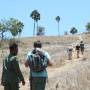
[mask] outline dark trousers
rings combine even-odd
[[[84,48],[81,48],[81,54],[83,55],[84,52]]]
[[[17,83],[13,84],[7,83],[6,85],[5,83],[4,90],[19,90],[19,84]],[[12,80],[12,82],[13,82],[13,81]]]
[[[31,89],[29,90],[45,90],[46,81],[46,77],[34,77],[30,78],[30,87]]]

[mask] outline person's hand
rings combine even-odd
[[[3,81],[1,79],[1,85],[3,85]]]
[[[25,85],[25,81],[22,81],[22,85]]]
[[[5,86],[6,83],[1,80],[1,85]]]
[[[28,68],[29,64],[28,59],[24,64],[26,68],[27,66]]]

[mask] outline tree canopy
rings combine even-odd
[[[58,16],[55,18],[58,23],[60,21],[60,17]]]
[[[21,33],[24,26],[22,22],[14,18],[10,18],[10,20],[8,20],[8,27],[13,37],[14,35],[14,37]]]
[[[70,31],[70,33],[74,34],[78,32],[78,30],[74,27],[72,27]]]
[[[40,21],[40,14],[37,10],[33,10],[35,11],[32,11],[30,17],[36,21],[36,23],[39,19]]]
[[[86,26],[87,31],[89,31],[90,33],[90,22],[88,22]]]
[[[24,26],[24,24],[20,21],[19,20],[14,18],[10,18],[9,20],[2,20],[0,23],[0,37],[3,38],[4,37],[4,33],[8,31],[9,33],[10,31],[11,35],[15,37],[16,36],[20,34],[21,33]]]
[[[1,39],[4,39],[4,33],[7,32],[7,24],[5,20],[2,20],[0,23],[0,35]]]

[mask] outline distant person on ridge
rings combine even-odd
[[[71,46],[67,48],[68,58],[68,60],[72,60],[72,56],[73,48]]]
[[[80,52],[80,47],[78,43],[76,46],[76,48],[77,58],[81,57],[79,56]]]
[[[1,83],[4,87],[4,90],[19,90],[19,82],[22,82],[22,85],[25,85],[24,77],[23,76],[20,69],[17,57],[18,51],[18,46],[16,42],[10,42],[10,43],[9,47],[10,53],[5,59],[4,61],[3,59],[3,67],[2,74]]]
[[[82,56],[84,53],[84,44],[82,40],[80,43],[80,48]]]
[[[50,57],[48,53],[42,49],[42,43],[40,41],[36,41],[35,43],[34,41],[34,49],[32,51],[28,52],[27,57],[27,61],[26,59],[25,66],[28,67],[29,65],[30,69],[30,90],[45,90],[46,80],[48,76],[47,73],[46,69],[48,65],[52,66],[52,64],[50,60]]]

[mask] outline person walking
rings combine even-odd
[[[72,58],[73,46],[72,48],[71,46],[67,48],[68,58],[68,60],[72,60]]]
[[[80,43],[80,48],[82,56],[84,53],[84,44],[82,40]]]
[[[22,82],[22,85],[25,85],[24,77],[23,76],[20,69],[17,57],[18,51],[18,46],[16,42],[10,42],[10,43],[9,47],[10,53],[5,59],[4,61],[3,59],[3,67],[2,74],[1,83],[4,87],[4,90],[19,90],[19,82]]]
[[[81,57],[79,56],[80,52],[80,47],[78,43],[76,46],[77,58]]]
[[[28,67],[29,65],[30,69],[30,90],[45,90],[46,81],[48,76],[47,69],[46,71],[47,66],[52,66],[52,63],[49,55],[48,52],[44,51],[42,48],[42,43],[40,41],[36,41],[35,43],[34,41],[34,49],[32,51],[28,52],[27,57],[27,61],[26,59],[25,66]]]

